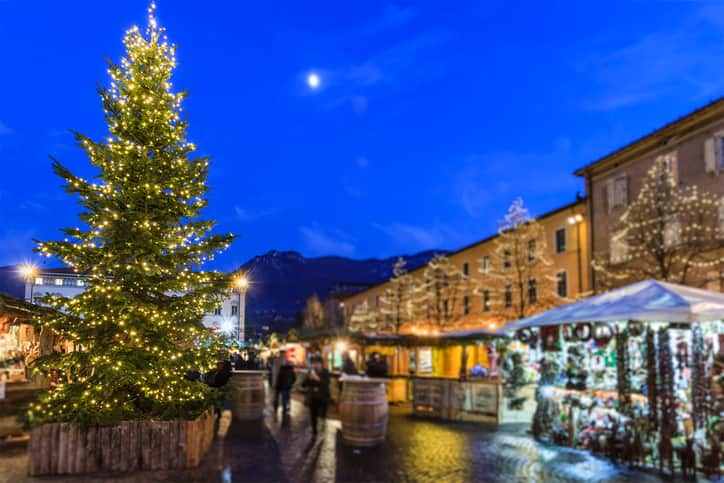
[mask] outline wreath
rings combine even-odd
[[[585,342],[591,339],[592,335],[592,329],[590,323],[582,323],[580,324],[576,324],[574,328],[573,333],[575,337],[578,341]]]
[[[521,342],[525,344],[530,344],[534,337],[533,331],[531,329],[527,328],[522,328],[524,329],[519,329],[516,334],[517,339]]]
[[[594,340],[599,347],[605,347],[610,341],[613,337],[613,330],[608,324],[604,323],[597,323],[593,331],[593,336]]]

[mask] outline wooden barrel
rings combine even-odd
[[[353,446],[364,447],[377,446],[385,440],[388,418],[388,405],[385,387],[385,380],[351,377],[344,379],[340,410],[340,415],[342,426],[342,436],[345,443]]]
[[[234,419],[241,420],[256,420],[262,418],[265,405],[265,388],[264,377],[267,371],[238,371],[234,370],[228,383],[232,386],[232,412]]]

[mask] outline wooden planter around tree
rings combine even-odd
[[[126,473],[141,470],[167,470],[197,467],[213,440],[214,428],[214,413],[210,410],[193,420],[151,421],[124,421],[117,425],[108,427],[92,427],[85,431],[70,423],[50,423],[33,428],[30,435],[28,472],[30,476],[47,475],[78,474],[101,472]]]

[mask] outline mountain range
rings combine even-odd
[[[308,258],[295,251],[282,251],[272,250],[263,255],[256,256],[242,265],[241,269],[247,273],[251,282],[247,297],[247,326],[258,328],[265,325],[277,330],[286,330],[294,323],[295,315],[303,309],[306,299],[315,293],[322,300],[337,283],[348,283],[374,285],[389,279],[398,256],[381,259],[374,258],[359,260],[336,256],[327,256]],[[412,270],[427,263],[435,254],[445,254],[444,250],[429,250],[410,255],[402,255],[406,262],[406,269]]]

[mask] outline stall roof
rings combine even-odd
[[[695,288],[652,280],[646,280],[563,306],[557,307],[536,315],[519,320],[506,326],[506,331],[532,327],[571,323],[630,320],[686,323],[710,321],[724,319],[724,293]]]

